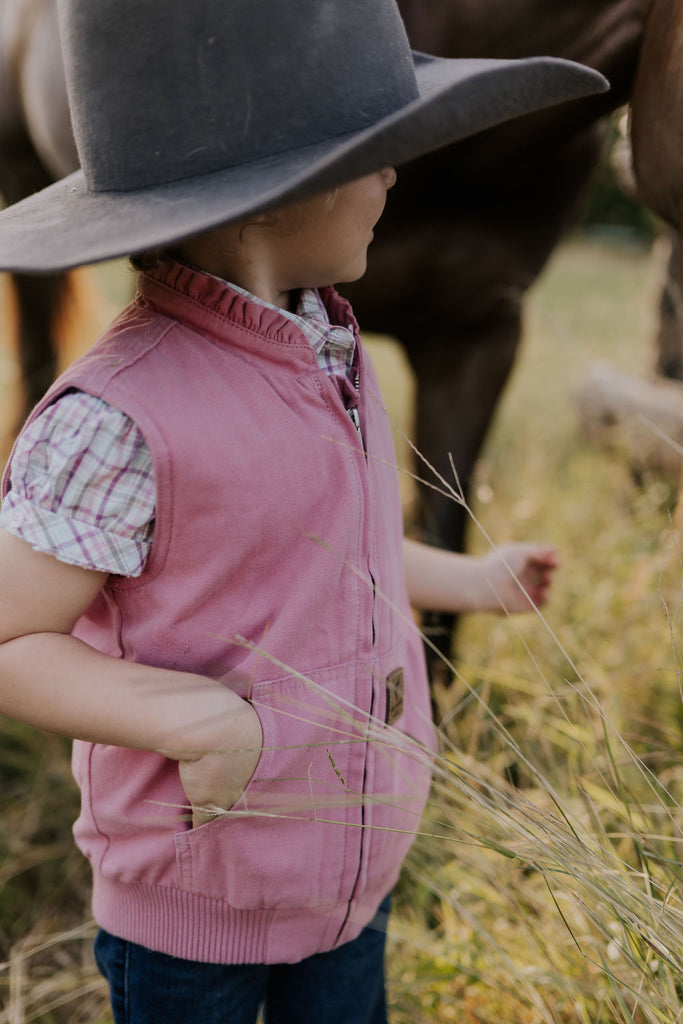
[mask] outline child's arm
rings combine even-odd
[[[406,539],[404,543],[405,574],[409,597],[414,607],[455,613],[491,611],[524,612],[544,603],[553,573],[558,564],[556,551],[551,547],[529,543],[507,544],[481,557],[470,556],[446,551]]]
[[[35,552],[29,544],[0,529],[0,713],[53,733],[94,742],[157,751],[180,762],[180,778],[192,807],[228,808],[235,802],[256,766],[262,743],[261,725],[253,708],[228,688],[203,676],[143,666],[101,654],[68,634],[79,617],[87,609],[107,579],[106,574],[62,563],[50,555]],[[197,811],[192,814],[195,826],[213,815]]]

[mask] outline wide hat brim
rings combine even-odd
[[[107,192],[90,190],[80,170],[0,213],[0,270],[17,272],[52,272],[166,246],[200,232],[323,191],[386,166],[394,166],[517,117],[561,103],[606,91],[609,85],[599,73],[574,62],[544,56],[520,60],[444,59],[413,53],[418,98],[365,129],[251,163],[135,191]]]

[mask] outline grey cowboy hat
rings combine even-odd
[[[395,0],[57,0],[74,133],[82,169],[0,213],[0,269],[35,272],[57,270],[168,245],[180,239],[331,188],[385,166],[397,164],[520,115],[605,90],[608,83],[595,71],[566,60],[539,57],[521,60],[444,59],[411,52]]]

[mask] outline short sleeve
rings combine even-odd
[[[48,553],[69,564],[125,576],[140,576],[151,548],[155,513],[155,492],[153,462],[142,433],[128,416],[99,398],[74,390],[60,397],[25,428],[17,441],[10,466],[10,488],[0,508],[0,527],[31,544],[35,550]]]

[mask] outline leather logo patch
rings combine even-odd
[[[402,668],[397,668],[390,673],[386,679],[386,714],[385,721],[387,725],[393,725],[401,716],[403,711],[404,693],[404,674]]]

